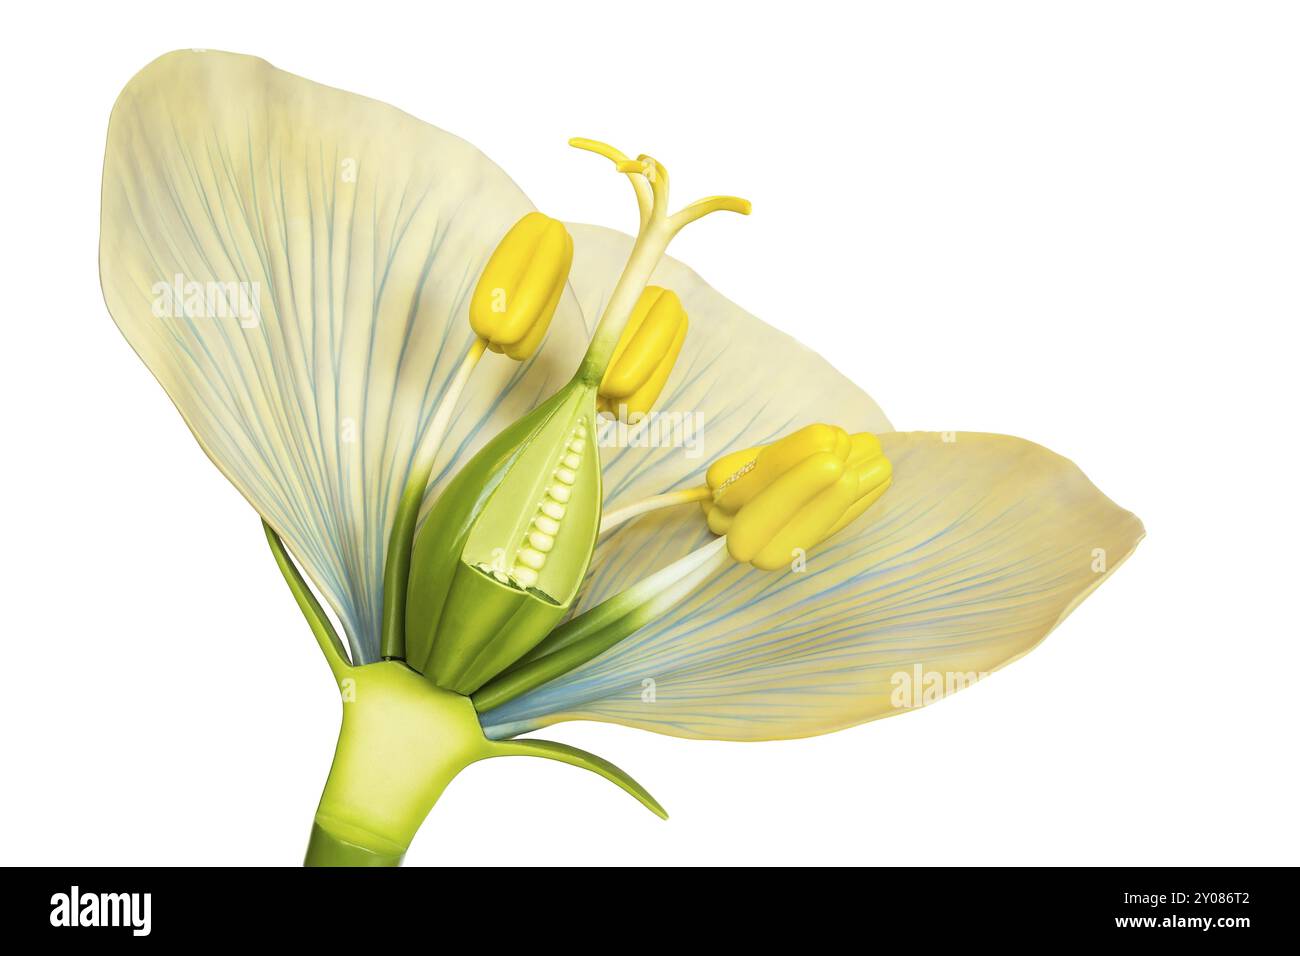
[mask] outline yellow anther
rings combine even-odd
[[[598,409],[628,419],[648,413],[662,391],[684,343],[688,326],[688,317],[675,292],[656,286],[648,286],[642,293],[619,339],[598,391]]]
[[[792,433],[771,444],[732,453],[716,461],[706,472],[706,481],[715,494],[712,506],[733,515],[759,492],[795,464],[820,452],[830,452],[843,461],[847,459],[851,446],[850,436],[840,427],[823,424],[812,424]]]
[[[520,219],[500,242],[483,271],[470,302],[470,323],[475,333],[487,342],[489,348],[517,360],[528,358],[540,344],[548,328],[566,284],[573,257],[573,241],[563,224],[539,212],[532,212]]]
[[[850,436],[837,426],[810,425],[768,446],[736,452],[717,460],[705,475],[713,499],[703,502],[711,531],[726,535],[728,551],[735,560],[770,570],[788,566],[796,552],[813,547],[854,520],[883,494],[892,480],[892,468],[875,436],[865,433]]]

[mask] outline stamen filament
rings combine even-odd
[[[383,611],[381,634],[381,654],[387,658],[404,656],[405,632],[406,594],[411,552],[418,518],[433,466],[461,394],[471,374],[486,350],[487,342],[485,338],[476,338],[450,382],[414,455],[410,471],[396,510],[384,566]]]
[[[684,489],[650,497],[603,514],[600,530],[602,535],[627,521],[646,513],[673,506],[707,500],[713,495],[706,484],[697,488]]]
[[[725,547],[725,538],[720,537],[559,627],[511,668],[476,691],[471,698],[480,713],[501,705],[590,661],[683,601],[719,569],[733,561]]]

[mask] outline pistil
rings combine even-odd
[[[668,214],[669,176],[663,164],[644,154],[634,160],[607,144],[585,138],[572,138],[569,145],[596,153],[612,161],[618,171],[628,176],[636,195],[640,217],[638,233],[627,263],[612,293],[596,329],[579,373],[587,380],[596,383],[601,380],[622,332],[640,297],[673,237],[686,225],[715,211],[729,211],[748,215],[752,207],[748,200],[729,196],[710,197],[691,204],[674,214]]]

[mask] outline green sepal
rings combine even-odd
[[[583,750],[558,742],[530,739],[520,739],[495,742],[489,756],[532,756],[555,760],[559,762],[589,770],[607,779],[634,797],[645,807],[662,819],[668,819],[668,813],[645,788],[629,775],[611,762]]]
[[[263,519],[262,524],[269,546],[295,600],[308,623],[336,679],[348,668],[350,662],[342,641],[323,608],[311,590],[289,554],[277,532]]]

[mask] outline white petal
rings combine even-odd
[[[806,571],[764,572],[735,565],[716,576],[687,601],[591,662],[482,716],[489,732],[500,737],[569,718],[611,721],[676,736],[739,740],[779,739],[824,733],[929,703],[935,677],[944,694],[1027,653],[1124,560],[1144,534],[1140,521],[1100,493],[1071,462],[1039,446],[1007,436],[956,433],[954,442],[937,433],[891,433],[881,439],[894,467],[894,484],[865,515],[807,555]]]
[[[158,59],[129,82],[112,112],[104,172],[100,264],[105,299],[116,323],[171,397],[205,451],[260,514],[280,533],[339,616],[360,661],[377,658],[384,544],[417,439],[471,339],[465,308],[478,274],[499,239],[532,206],[504,173],[470,145],[387,105],[302,80],[255,58],[212,52],[180,52]],[[478,445],[562,383],[577,363],[584,333],[573,297],[566,294],[544,350],[525,368],[499,356],[487,356],[472,379],[436,467],[442,479]],[[164,300],[177,281],[200,291],[193,314]]]

